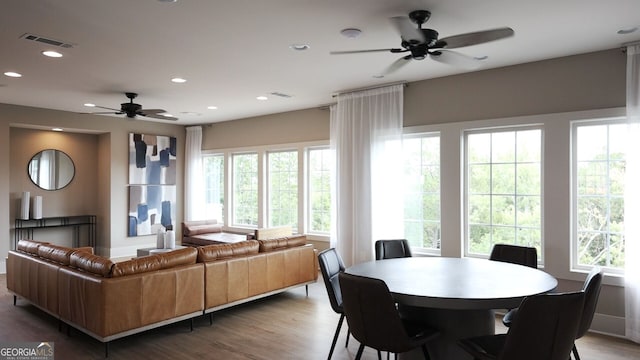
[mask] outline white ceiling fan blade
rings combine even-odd
[[[412,56],[406,56],[400,58],[396,60],[386,68],[382,75],[388,75],[394,73],[407,64],[412,60]]]
[[[444,38],[438,40],[438,43],[445,43],[444,48],[450,49],[479,44],[497,40],[513,36],[514,34],[514,30],[508,27],[500,28],[457,35]]]
[[[438,49],[438,50],[430,54],[430,58],[436,61],[447,64],[471,70],[479,68],[481,64],[479,60],[477,60],[473,57],[459,53],[454,51],[450,51],[442,49]]]
[[[403,16],[391,17],[390,21],[394,26],[400,34],[403,40],[409,42],[413,44],[420,44],[425,42],[426,40],[423,33],[411,21],[408,17]]]

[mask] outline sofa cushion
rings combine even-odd
[[[175,250],[169,252],[158,254],[156,255],[159,257],[161,268],[164,269],[181,265],[196,264],[198,252],[196,248],[190,247],[186,247],[186,248]]]
[[[159,270],[161,269],[161,265],[160,256],[156,255],[147,256],[131,259],[126,261],[114,263],[111,274],[112,277],[117,277]]]
[[[197,262],[205,262],[214,261],[220,259],[251,255],[259,253],[259,243],[255,240],[249,240],[240,242],[228,244],[215,244],[198,247],[198,253]]]
[[[301,246],[306,244],[306,235],[296,235],[298,236],[293,236],[281,238],[265,240],[258,240],[260,244],[259,249],[260,252],[267,252],[282,249],[294,247]]]
[[[70,265],[70,257],[72,253],[76,251],[75,249],[51,244],[43,244],[38,247],[38,256],[45,259],[61,264],[66,265]]]
[[[202,234],[213,233],[217,233],[222,232],[222,224],[210,224],[208,225],[203,225],[185,226],[183,232],[183,236],[192,236]]]
[[[292,236],[292,227],[289,225],[283,226],[267,228],[255,229],[254,234],[255,239],[260,240],[277,239]]]
[[[50,244],[47,242],[40,242],[29,240],[21,239],[20,241],[19,239],[17,246],[17,250],[35,255],[38,255],[38,247],[41,245],[46,244]]]
[[[81,251],[76,251],[71,254],[70,259],[70,266],[84,271],[104,277],[109,277],[111,273],[114,263],[110,260],[87,252]]]

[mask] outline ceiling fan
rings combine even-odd
[[[431,12],[427,10],[416,10],[409,13],[408,17],[404,16],[393,17],[389,19],[401,35],[401,47],[396,48],[344,51],[334,51],[329,54],[352,54],[357,53],[380,52],[402,53],[409,52],[409,54],[398,59],[387,68],[383,75],[389,74],[398,70],[412,60],[423,60],[428,56],[432,59],[437,61],[467,68],[475,68],[479,64],[476,58],[449,50],[461,47],[475,45],[510,37],[514,35],[513,29],[506,27],[461,34],[440,39],[436,30],[421,27],[431,17]]]
[[[178,118],[171,116],[161,115],[166,112],[166,110],[160,109],[142,109],[142,105],[132,102],[138,95],[138,94],[130,92],[126,92],[125,95],[130,101],[128,102],[122,103],[120,109],[116,109],[97,105],[95,107],[109,110],[113,110],[113,112],[95,112],[91,114],[114,114],[118,115],[125,114],[129,118],[134,118],[139,115],[140,116],[164,120],[178,120]]]

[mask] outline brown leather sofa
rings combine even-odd
[[[259,298],[267,296],[299,286],[313,283],[317,280],[318,272],[317,253],[312,244],[306,244],[306,236],[300,235],[290,237],[265,240],[251,240],[230,244],[216,244],[198,247],[198,262],[203,263],[205,268],[205,313],[209,313],[214,311]]]
[[[204,266],[197,263],[197,250],[193,248],[180,249],[169,253],[148,256],[117,263],[82,249],[75,249],[20,239],[16,251],[10,251],[7,260],[7,287],[14,295],[25,299],[64,322],[105,343],[118,338],[156,327],[201,315],[203,311],[204,287]]]
[[[117,262],[95,255],[85,248],[75,249],[27,240],[19,240],[16,250],[9,251],[7,262],[7,289],[16,296],[23,298],[62,321],[105,343],[134,333],[198,316],[317,281],[317,262],[316,251],[311,244],[306,244],[306,237],[302,235],[261,241],[252,240],[231,244],[216,244],[199,247],[189,247],[169,252]]]

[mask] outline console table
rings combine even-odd
[[[79,247],[80,235],[80,231],[82,227],[87,227],[88,246],[95,248],[96,236],[97,231],[96,226],[96,215],[78,215],[76,216],[67,216],[49,217],[38,219],[15,219],[14,238],[14,249],[17,248],[17,242],[21,239],[33,239],[34,231],[38,229],[57,228],[67,227],[73,229],[73,247]]]

